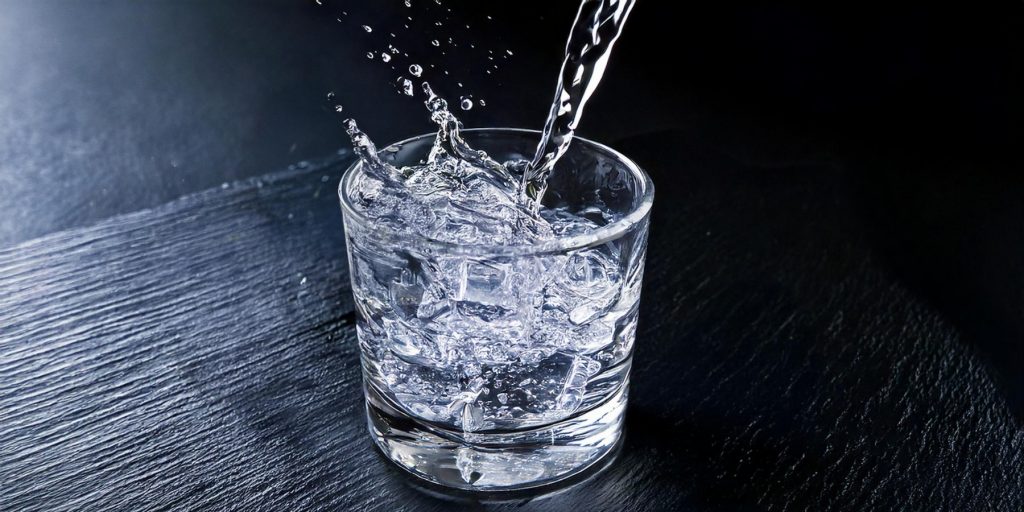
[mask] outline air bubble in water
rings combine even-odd
[[[383,62],[388,62],[391,60],[391,56],[387,53],[383,53],[382,51],[381,56],[381,58]]]
[[[486,105],[485,101],[482,98],[481,100],[480,98],[479,103],[481,107],[485,107]]]
[[[366,54],[368,59],[373,59],[374,57],[374,55],[372,51],[371,52],[367,52],[367,54]]]
[[[473,100],[468,97],[463,96],[460,101],[460,106],[463,110],[467,111],[473,108]]]
[[[370,26],[366,25],[362,25],[362,27],[367,33],[371,33],[372,32],[372,28]]]
[[[431,41],[431,44],[436,47],[439,47],[440,45],[439,41],[435,39]]]
[[[420,77],[422,73],[423,70],[421,66],[417,64],[412,64],[409,68],[409,72],[415,77]]]

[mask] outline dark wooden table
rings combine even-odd
[[[162,206],[18,244],[0,252],[0,389],[1,509],[349,509],[353,510],[446,509],[451,503],[417,491],[375,452],[365,430],[352,308],[335,187],[347,157],[332,163],[308,166],[194,194]],[[881,270],[850,220],[840,173],[808,164],[768,172],[690,146],[672,169],[650,164],[663,202],[657,204],[653,222],[625,444],[618,461],[598,476],[551,498],[529,500],[529,507],[548,510],[800,509],[867,510],[912,504],[914,509],[1017,510],[1023,503],[1024,434],[983,363],[948,322]],[[671,141],[667,135],[619,145],[642,162],[657,162],[657,148]]]
[[[366,433],[353,316],[336,185],[351,156],[345,149],[332,156],[341,130],[302,132],[312,113],[290,118],[291,100],[272,107],[269,117],[248,108],[254,88],[235,101],[208,78],[225,76],[220,64],[265,55],[240,42],[286,19],[289,28],[318,26],[312,9],[295,21],[284,2],[253,2],[242,27],[211,37],[207,19],[231,20],[235,5],[191,12],[196,3],[106,1],[106,11],[52,1],[12,9],[0,40],[24,59],[1,60],[0,84],[17,86],[0,108],[0,192],[0,437],[0,510],[442,510],[484,507],[479,498],[424,489],[377,454]],[[593,136],[633,157],[652,174],[657,187],[625,439],[616,461],[592,478],[549,494],[483,498],[492,508],[514,510],[983,510],[1024,510],[1024,364],[1021,360],[1024,218],[1021,181],[991,170],[1014,164],[832,147],[820,138],[759,130],[727,107],[681,106],[695,96],[680,91],[676,103],[647,98],[637,106],[652,121],[633,134],[596,121]],[[100,61],[105,72],[120,73],[117,88],[88,69],[55,67],[70,83],[58,98],[83,94],[91,103],[68,106],[83,119],[72,123],[52,96],[45,57],[98,55],[114,49],[122,64]],[[317,63],[290,61],[319,40],[302,29],[270,55],[276,68],[317,69]],[[153,67],[205,56],[181,83],[163,86]],[[261,88],[293,99],[303,78],[259,74]],[[661,128],[648,106],[671,105],[672,126]],[[124,20],[175,20],[175,27],[140,28]],[[76,25],[87,35],[72,43],[53,35]],[[386,106],[393,124],[421,117]],[[148,69],[138,76],[123,70],[123,61]],[[368,95],[379,85],[344,82]],[[126,34],[153,36],[135,48]],[[54,16],[59,30],[32,23]],[[611,79],[612,91],[636,85]],[[973,170],[969,181],[953,171],[962,167]],[[331,81],[314,75],[309,90]],[[259,51],[274,46],[253,38]]]

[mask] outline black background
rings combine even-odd
[[[862,243],[887,274],[942,315],[985,364],[1019,423],[1024,416],[1024,114],[1024,8],[1019,1],[984,5],[849,5],[821,7],[698,5],[640,0],[611,64],[607,78],[590,105],[579,133],[603,142],[652,140],[641,163],[653,168],[659,191],[673,191],[677,153],[699,146],[763,170],[765,183],[788,178],[780,169],[805,166],[836,170]],[[185,194],[330,154],[347,143],[327,92],[379,143],[431,130],[420,102],[395,93],[394,81],[407,64],[418,61],[437,90],[451,99],[468,92],[488,103],[462,115],[466,125],[539,127],[548,107],[564,39],[575,10],[574,2],[416,2],[408,9],[398,1],[188,1],[41,1],[0,3],[0,246],[8,246],[63,229],[86,226],[113,215],[153,207]],[[412,55],[394,59],[397,70],[365,55],[391,42]],[[429,40],[453,29],[458,47],[431,47]],[[659,195],[658,210],[677,209],[671,197]],[[494,51],[499,68],[488,76],[488,50]]]

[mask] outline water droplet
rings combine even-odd
[[[436,47],[439,47],[440,45],[439,41],[435,39],[431,41],[431,44]]]
[[[322,0],[315,0],[315,3],[318,5],[323,5]]]
[[[458,87],[462,88],[463,86],[463,85],[461,82],[457,82]]]
[[[335,92],[331,91],[327,93],[327,98],[328,100],[332,100],[335,96]]]
[[[366,54],[368,59],[373,59],[374,57],[374,56],[373,52],[367,52],[367,54]]]
[[[460,102],[460,106],[463,110],[467,111],[473,108],[473,100],[468,97],[462,96]]]
[[[414,93],[414,85],[410,79],[402,77],[399,81],[402,93],[408,96],[412,96]]]
[[[422,73],[423,70],[421,66],[417,64],[412,64],[409,68],[409,72],[415,77],[420,77]]]
[[[381,59],[385,62],[389,62],[391,60],[391,56],[387,53],[383,53],[382,51],[381,55]]]
[[[370,26],[366,25],[362,25],[362,27],[367,33],[371,33],[372,32],[372,28]]]
[[[510,56],[514,55],[512,54],[514,53],[510,50],[506,50],[506,53]]]
[[[486,106],[486,102],[482,99],[479,100],[479,104],[481,107],[485,107]]]
[[[404,5],[407,7],[411,7],[411,0],[405,0]]]
[[[423,82],[421,86],[423,91],[427,95],[429,99],[433,99],[437,97],[436,96],[428,82]]]
[[[334,106],[334,108],[335,112],[340,113],[343,111],[343,106],[339,104],[338,104]]]

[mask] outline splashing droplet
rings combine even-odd
[[[371,33],[372,32],[372,28],[370,26],[366,25],[362,25],[362,27],[367,33]]]
[[[420,77],[423,71],[422,67],[420,65],[416,64],[412,64],[409,68],[409,72],[415,77]]]
[[[463,110],[467,111],[473,108],[473,100],[468,97],[463,96],[460,100],[460,106]]]
[[[402,93],[408,96],[413,96],[414,92],[414,86],[411,80],[403,77],[399,79],[399,83]]]

